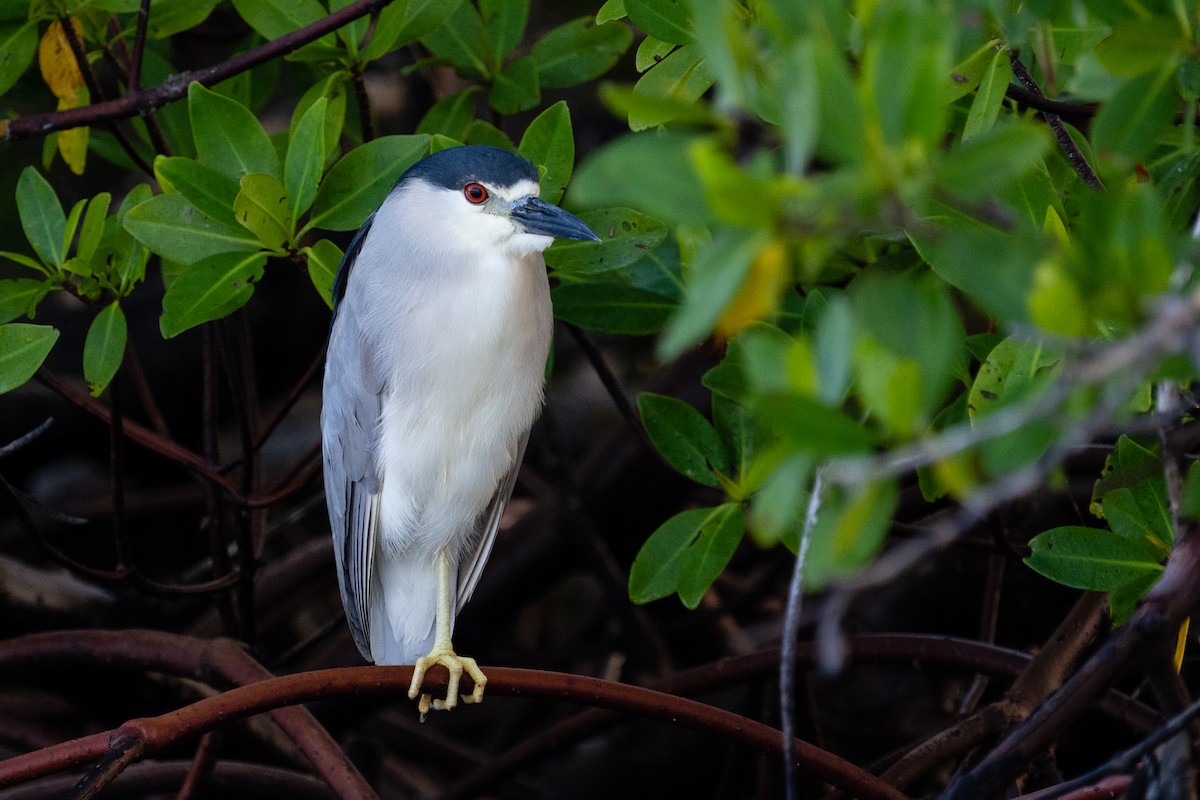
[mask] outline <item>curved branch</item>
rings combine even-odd
[[[271,674],[247,654],[239,643],[230,639],[208,640],[149,630],[102,631],[90,630],[33,634],[0,643],[0,673],[42,668],[51,661],[58,666],[116,666],[168,672],[187,676],[221,688],[231,685],[244,686],[272,678]],[[344,755],[340,747],[307,709],[301,707],[278,708],[270,713],[271,719],[292,741],[336,794],[343,797],[371,798],[375,796],[370,786]],[[95,760],[91,750],[90,736],[61,745],[59,755],[65,759],[38,774],[48,774]],[[26,755],[32,764],[41,763],[41,750]],[[102,733],[96,741],[103,752],[110,738]],[[5,774],[11,762],[0,762],[0,774]]]
[[[108,757],[111,741],[126,746],[133,737],[139,744],[128,745],[144,756],[156,754],[180,740],[267,711],[337,696],[385,694],[399,696],[406,694],[412,675],[413,667],[349,667],[294,674],[236,688],[157,717],[131,720],[117,730],[88,736],[0,762],[0,787],[29,780]],[[724,710],[668,694],[584,676],[529,670],[488,668],[490,690],[494,694],[573,702],[630,713],[717,735],[778,759],[785,757],[777,729]],[[796,764],[822,780],[866,800],[906,800],[906,796],[855,765],[806,742],[795,739],[790,756]],[[446,674],[442,668],[426,677],[426,687],[435,691],[445,686]]]
[[[133,88],[123,97],[66,110],[26,116],[0,122],[0,139],[12,141],[46,134],[55,131],[123,119],[146,113],[186,96],[190,83],[197,82],[209,86],[289,53],[360,17],[371,13],[389,4],[392,0],[355,0],[357,1],[320,20],[210,67],[174,74],[156,87],[142,90]]]

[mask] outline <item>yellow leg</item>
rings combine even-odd
[[[462,701],[467,704],[481,702],[487,680],[473,658],[459,656],[454,652],[451,641],[451,619],[452,615],[450,558],[445,550],[440,550],[436,556],[437,580],[437,602],[435,620],[435,641],[429,654],[417,659],[408,695],[411,700],[420,696],[418,707],[423,721],[431,706],[436,710],[449,710],[456,706],[459,700],[458,687],[464,669],[475,684],[472,694],[462,696]],[[420,692],[427,669],[436,664],[444,665],[450,674],[445,700],[431,700],[431,694]]]

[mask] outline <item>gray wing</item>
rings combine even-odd
[[[529,438],[529,431],[525,432],[518,445],[516,458],[511,468],[500,484],[487,509],[482,516],[483,520],[481,537],[472,555],[460,565],[456,606],[459,610],[469,600],[487,562],[497,534],[501,518],[513,491]]]
[[[322,427],[325,485],[339,584],[349,626],[358,649],[368,661],[373,660],[370,651],[370,597],[378,523],[381,477],[374,455],[385,383],[354,315],[344,313],[344,304],[339,302],[331,328],[323,390]],[[344,297],[346,279],[370,223],[369,219],[353,240],[340,267],[335,295],[340,302]]]

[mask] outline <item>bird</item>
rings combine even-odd
[[[467,144],[434,152],[408,168],[353,237],[340,264],[333,287],[334,307],[327,348],[321,419],[324,482],[341,597],[352,637],[364,659],[380,665],[415,664],[408,697],[417,700],[420,714],[456,707],[463,671],[475,684],[463,703],[481,702],[487,679],[473,658],[457,655],[451,642],[455,617],[478,583],[512,491],[533,423],[543,403],[544,379],[554,324],[543,252],[556,238],[601,241],[581,219],[539,198],[539,172],[530,161],[499,147]],[[421,691],[426,671],[435,664],[446,666],[450,676],[443,700]]]

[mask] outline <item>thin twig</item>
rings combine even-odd
[[[782,654],[779,673],[781,729],[784,745],[795,737],[794,705],[797,638],[799,632],[803,593],[803,573],[809,548],[820,510],[823,487],[823,472],[819,469],[814,477],[806,510],[803,528],[789,584],[782,636]],[[796,798],[796,777],[794,767],[790,762],[784,765],[785,795],[789,800]]]
[[[1068,161],[1084,181],[1093,188],[1102,189],[1103,185],[1081,150],[1071,137],[1059,115],[1048,111],[1043,111],[1043,116],[1053,133]],[[1017,50],[1010,48],[1009,53],[1013,73],[1024,87],[1032,94],[1042,97],[1042,92],[1029,71],[1021,61]]]
[[[357,106],[359,111],[361,134],[364,143],[373,140],[376,135],[372,115],[372,109],[362,70],[356,67],[351,72]]]
[[[176,800],[189,800],[203,793],[217,763],[222,737],[220,731],[210,731],[202,736],[193,757],[186,776],[176,795]]]
[[[157,433],[166,438],[170,438],[170,431],[168,426],[151,388],[133,340],[128,340],[123,365],[123,369],[132,381],[143,409],[151,425]]]
[[[53,417],[49,417],[32,430],[25,434],[0,447],[0,460],[18,451],[39,437],[47,431],[54,422]]]
[[[632,430],[651,453],[658,454],[657,450],[650,441],[637,411],[627,397],[619,380],[608,365],[601,351],[587,334],[577,326],[569,323],[562,323],[583,352],[618,411]]]
[[[82,42],[78,38],[71,17],[59,17],[59,23],[92,98],[104,100],[104,93],[87,58]],[[142,172],[148,175],[153,175],[153,168],[137,150],[125,133],[115,121],[109,120],[104,122],[106,127],[129,157]]]
[[[285,55],[364,15],[389,4],[392,0],[357,0],[349,5],[317,21],[213,66],[172,75],[160,85],[118,98],[78,108],[14,118],[0,124],[0,139],[14,140],[43,135],[54,131],[128,118],[155,109],[186,96],[190,83],[197,82],[209,86]]]
[[[143,56],[147,35],[148,23],[150,12],[150,0],[141,0],[139,7],[132,55],[127,73],[127,90],[135,93],[140,91]]]

